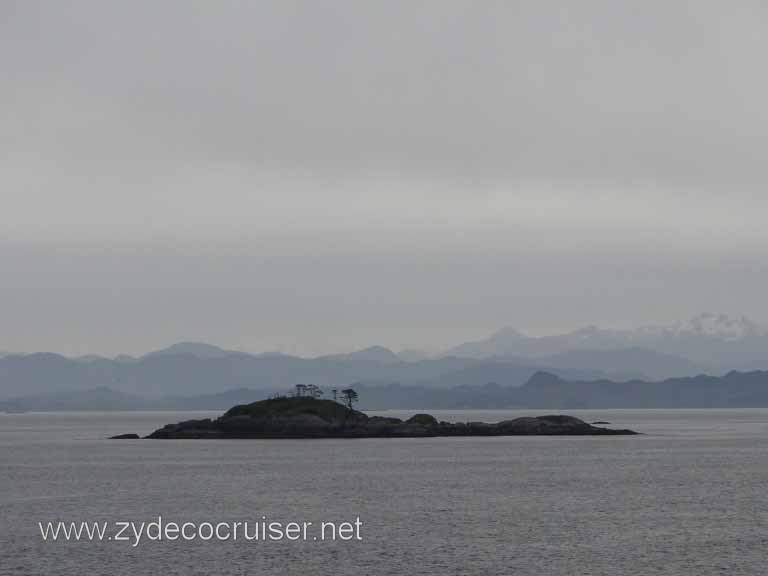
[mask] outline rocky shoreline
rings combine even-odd
[[[564,435],[632,435],[637,433],[631,430],[620,430],[597,427],[572,416],[560,415],[548,415],[536,417],[523,417],[496,423],[470,422],[451,423],[438,421],[430,414],[418,414],[406,420],[395,418],[372,416],[348,408],[334,401],[303,397],[276,398],[234,407],[217,419],[192,420],[166,425],[146,437],[152,439],[231,439],[242,438],[265,439],[292,438],[395,438],[467,436]],[[126,437],[135,437],[135,435],[120,435]]]

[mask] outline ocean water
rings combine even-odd
[[[765,574],[768,557],[768,410],[750,410],[604,410],[567,412],[590,421],[604,420],[645,433],[634,437],[525,437],[343,440],[111,441],[104,437],[125,432],[147,433],[164,424],[214,413],[56,413],[0,414],[0,574],[59,575],[321,574],[634,575]],[[153,522],[160,515],[167,523],[257,521],[335,523],[360,519],[360,540],[202,540],[82,541],[43,541],[38,521]],[[543,411],[432,411],[439,419],[494,421]],[[387,412],[402,417],[414,412]]]

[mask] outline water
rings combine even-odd
[[[165,423],[214,414],[188,413],[106,413],[0,414],[0,574],[60,575],[211,574],[529,574],[650,575],[758,574],[765,572],[768,512],[764,493],[768,482],[768,410],[660,410],[568,411],[589,421],[603,420],[646,433],[635,437],[529,437],[275,441],[107,441],[104,436],[126,432],[147,433]],[[153,521],[160,515],[171,521],[284,521],[362,521],[361,541],[143,541],[134,548],[130,542],[44,542],[37,521]],[[494,421],[543,411],[432,411],[439,419]]]

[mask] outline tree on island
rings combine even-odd
[[[345,389],[341,391],[341,396],[343,401],[351,412],[353,409],[353,403],[358,401],[358,394],[355,390],[351,389]]]
[[[316,399],[318,399],[323,395],[323,391],[317,385],[311,384],[306,386],[306,395]]]
[[[323,391],[317,386],[313,384],[306,385],[302,384],[296,384],[294,394],[295,397],[309,397],[313,398],[318,399],[323,395]]]

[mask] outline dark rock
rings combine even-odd
[[[368,431],[375,435],[387,436],[394,435],[396,430],[403,425],[403,421],[397,418],[381,417],[376,416],[368,419],[366,427]]]
[[[137,434],[128,433],[126,434],[122,434],[113,436],[108,439],[138,439],[141,437]]]
[[[519,418],[494,424],[480,422],[460,423],[439,422],[430,414],[417,414],[404,422],[397,418],[371,417],[330,400],[324,400],[307,397],[292,398],[276,398],[234,407],[217,419],[192,420],[168,425],[153,432],[148,438],[343,438],[388,437],[474,436],[525,435],[591,435],[636,434],[629,430],[612,430],[595,427],[577,418],[561,415]]]
[[[563,415],[550,415],[552,416],[530,417],[523,417],[498,423],[497,426],[502,433],[527,435],[532,434],[542,435],[561,434],[591,434],[594,428],[585,422],[577,418]]]
[[[407,420],[407,423],[422,426],[437,426],[438,422],[436,418],[429,414],[416,414]]]

